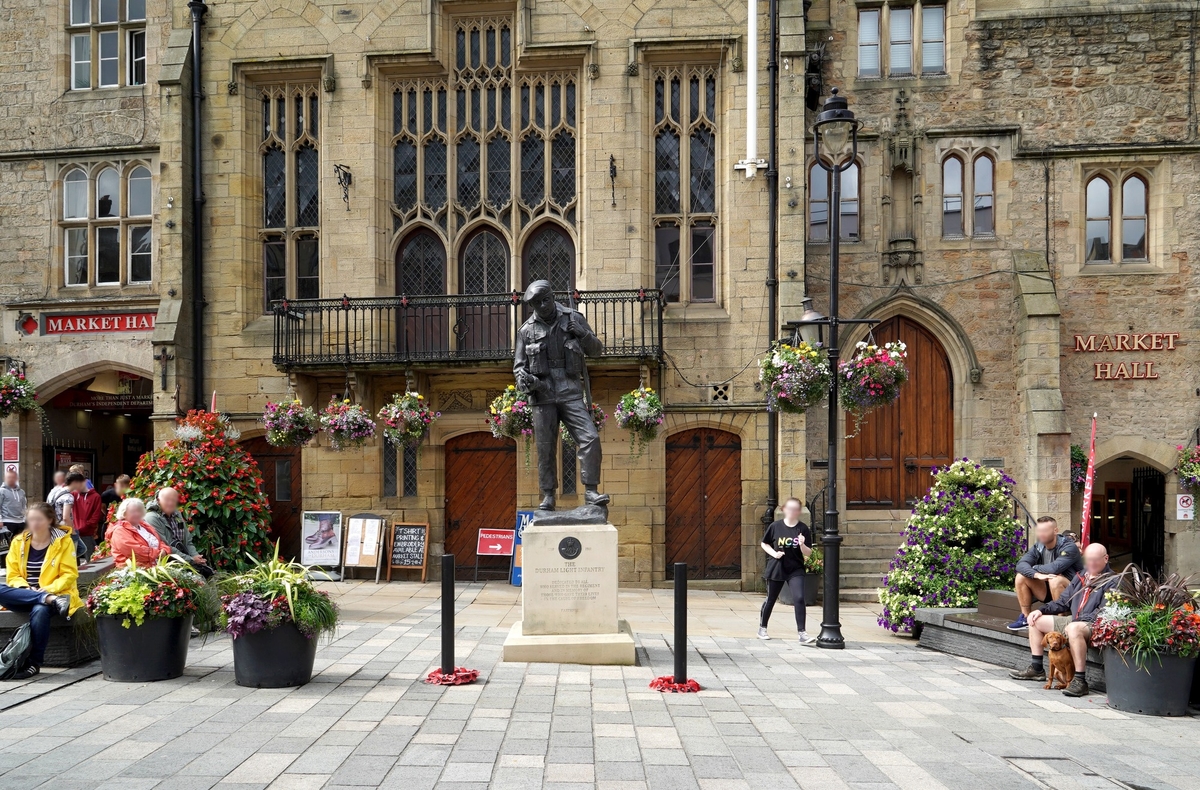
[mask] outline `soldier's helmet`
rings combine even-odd
[[[543,293],[548,292],[553,293],[553,286],[548,280],[542,279],[530,283],[525,292],[522,300],[527,303],[538,297]]]

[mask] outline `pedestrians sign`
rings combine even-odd
[[[1179,494],[1177,497],[1177,520],[1182,521],[1191,521],[1194,517],[1194,498],[1192,494]]]
[[[477,556],[511,556],[514,550],[515,530],[511,529],[481,529],[478,534]]]

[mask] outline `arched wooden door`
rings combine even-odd
[[[299,448],[272,447],[263,436],[240,441],[241,446],[250,453],[258,465],[263,481],[263,488],[271,507],[271,539],[280,541],[280,557],[300,559],[300,525],[302,501],[301,452]]]
[[[687,562],[689,579],[739,579],[741,574],[741,518],[742,490],[739,436],[717,429],[699,428],[672,435],[666,443],[666,570],[668,578],[673,578],[673,567],[676,562]]]
[[[446,500],[445,552],[455,554],[456,578],[470,581],[474,574],[478,533],[480,529],[512,529],[515,522],[516,504],[516,444],[511,440],[495,438],[488,432],[473,432],[448,439],[445,446],[445,478]],[[495,571],[508,570],[510,558],[488,557],[480,559],[480,570],[494,571],[480,578],[496,578]]]
[[[875,326],[873,333],[877,344],[900,340],[907,345],[909,378],[896,402],[868,414],[862,423],[859,434],[847,440],[847,503],[850,508],[904,509],[910,507],[929,490],[931,468],[948,464],[953,459],[953,380],[948,358],[940,342],[923,326],[906,317],[895,317]],[[854,418],[847,416],[846,427],[848,437],[854,432]]]

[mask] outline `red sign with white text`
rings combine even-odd
[[[477,555],[482,556],[511,556],[514,550],[515,536],[515,529],[498,529],[494,530],[482,529],[478,532]]]
[[[115,332],[150,331],[155,328],[156,311],[155,312],[129,313],[107,314],[99,313],[43,315],[42,334],[52,334],[106,333]]]

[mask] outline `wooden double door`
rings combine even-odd
[[[448,439],[445,445],[445,552],[454,554],[457,579],[470,580],[474,577],[478,534],[480,529],[512,529],[515,523],[517,446],[512,440],[495,438],[488,432],[473,432]],[[510,567],[510,557],[484,557],[479,560],[480,579],[497,579]]]
[[[272,447],[263,436],[241,441],[241,446],[250,453],[258,465],[263,481],[263,490],[266,494],[271,508],[271,540],[279,540],[281,557],[299,559],[300,551],[302,491],[301,466],[301,453],[299,448]]]
[[[689,579],[739,579],[741,574],[741,523],[742,481],[740,457],[740,439],[735,434],[715,429],[699,428],[672,435],[666,443],[666,578],[674,578],[674,562],[686,562]]]
[[[933,468],[946,465],[953,460],[953,382],[950,364],[943,346],[925,327],[906,317],[895,317],[876,326],[872,333],[878,344],[899,340],[907,345],[909,378],[896,402],[867,414],[857,434],[846,441],[847,475],[847,507],[861,509],[907,509],[926,494],[932,482],[930,476]],[[851,437],[855,429],[853,417],[847,415],[846,436]]]

